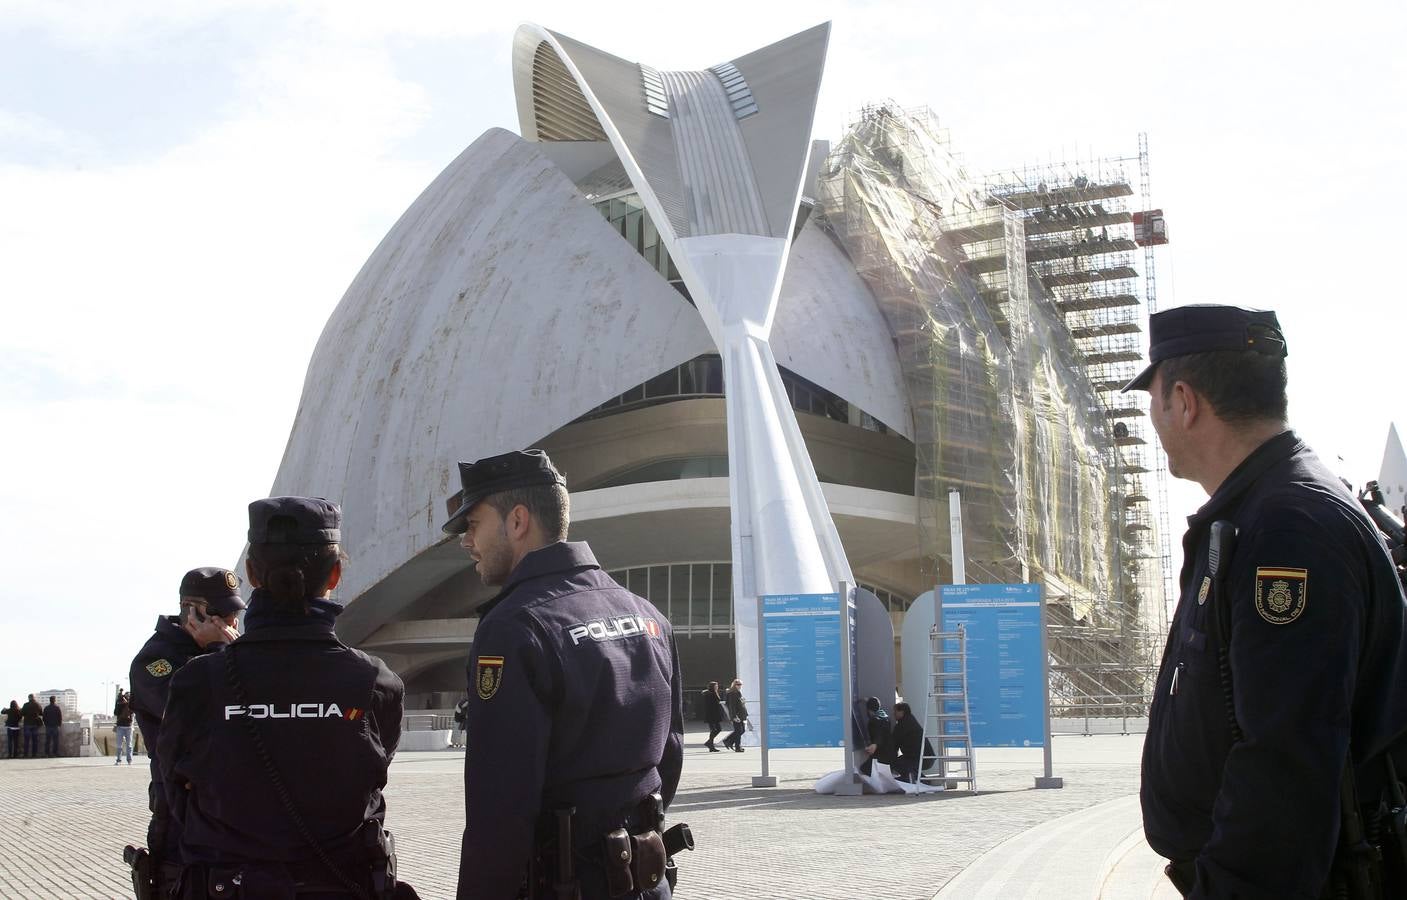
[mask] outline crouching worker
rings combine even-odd
[[[181,875],[177,898],[324,898],[415,898],[415,891],[396,882],[394,847],[383,827],[385,808],[382,792],[400,733],[404,692],[403,682],[380,661],[341,643],[333,631],[341,605],[330,596],[341,576],[340,509],[320,498],[276,497],[251,503],[246,571],[253,590],[245,617],[246,633],[223,653],[195,658],[173,676],[158,752],[170,810],[180,823]]]

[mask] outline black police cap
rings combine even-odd
[[[216,567],[203,567],[188,571],[182,579],[180,587],[180,598],[197,598],[205,601],[209,609],[217,615],[226,616],[232,615],[244,609],[246,605],[239,592],[241,581],[237,574],[227,569]]]
[[[1159,362],[1169,358],[1214,351],[1248,351],[1281,358],[1287,356],[1287,344],[1274,311],[1252,310],[1222,305],[1189,305],[1155,313],[1150,318],[1150,363],[1141,373],[1122,388],[1122,392],[1149,389]]]
[[[453,511],[441,530],[450,534],[462,534],[467,528],[465,520],[472,507],[490,495],[519,488],[541,485],[565,485],[565,480],[555,468],[544,451],[536,449],[515,451],[471,462],[458,462],[462,487],[460,494],[450,499],[449,506]]]
[[[261,499],[250,503],[248,541],[252,544],[284,544],[309,545],[339,543],[342,514],[338,505],[322,498],[284,496]]]

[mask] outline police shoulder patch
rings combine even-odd
[[[1257,612],[1266,622],[1279,625],[1288,624],[1301,617],[1307,602],[1307,569],[1276,567],[1258,567],[1256,571],[1256,583],[1254,603]]]
[[[146,671],[153,676],[158,678],[167,676],[171,674],[173,670],[171,663],[163,658],[155,660],[144,667]]]
[[[504,658],[500,656],[492,656],[482,655],[478,657],[475,679],[477,693],[481,700],[489,700],[496,694],[502,682],[504,663]]]

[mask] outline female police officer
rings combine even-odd
[[[380,661],[342,644],[332,630],[341,606],[329,597],[341,575],[340,508],[321,498],[275,497],[251,503],[247,576],[254,589],[245,618],[246,633],[224,653],[197,658],[174,675],[158,750],[169,802],[181,824],[181,897],[390,897],[395,890],[393,861],[388,868],[382,829],[385,807],[381,791],[400,733],[404,690],[402,682]],[[397,896],[415,896],[406,885]]]

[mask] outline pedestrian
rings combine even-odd
[[[43,709],[43,720],[45,727],[45,757],[55,757],[60,755],[60,741],[63,718],[62,709],[56,704],[56,696],[50,696],[48,705]]]
[[[114,728],[117,745],[114,765],[119,765],[125,752],[127,764],[131,766],[132,748],[132,726],[133,716],[130,693],[119,691],[114,705]]]
[[[669,622],[647,601],[623,589],[601,569],[587,544],[566,542],[571,514],[565,480],[542,451],[529,449],[459,465],[463,492],[444,531],[460,535],[483,583],[500,588],[498,594],[482,606],[471,653],[468,729],[475,736],[466,753],[466,812],[457,895],[460,900],[505,900],[527,885],[531,897],[543,896],[554,882],[584,900],[610,896],[669,900],[674,869],[660,836],[663,813],[675,794],[682,766],[683,714],[678,658]],[[556,869],[558,840],[571,839],[573,873]],[[525,885],[530,867],[537,883]]]
[[[7,756],[12,759],[19,755],[19,745],[22,719],[23,715],[17,701],[13,700],[5,710],[5,724],[7,740]]]
[[[152,814],[147,833],[149,873],[137,876],[150,882],[150,889],[158,896],[167,897],[180,871],[179,824],[170,817],[163,785],[157,747],[172,676],[195,657],[221,651],[238,636],[238,617],[246,605],[239,592],[240,580],[233,571],[217,567],[201,567],[185,572],[178,588],[178,615],[159,616],[154,630],[135,657],[129,669],[131,708],[147,750],[151,778],[148,787],[149,808]]]
[[[453,719],[454,724],[451,739],[451,746],[455,748],[464,748],[466,741],[466,721],[468,702],[467,696],[456,703]]]
[[[1141,798],[1145,832],[1152,849],[1169,860],[1168,876],[1186,897],[1199,898],[1407,897],[1400,855],[1380,804],[1393,755],[1399,765],[1407,755],[1396,739],[1407,730],[1407,604],[1381,536],[1350,492],[1287,425],[1286,341],[1275,313],[1220,306],[1190,306],[1159,312],[1150,318],[1150,365],[1124,389],[1149,391],[1152,423],[1166,452],[1172,475],[1200,483],[1210,499],[1188,520],[1179,600],[1158,674],[1143,753]],[[1378,874],[1385,880],[1377,893],[1367,883]],[[1385,844],[1368,848],[1362,837]]]
[[[38,750],[39,744],[39,729],[43,721],[43,710],[33,694],[29,694],[27,702],[22,708],[22,716],[24,755],[29,758],[36,758],[39,754]]]
[[[701,701],[704,721],[709,725],[710,733],[705,745],[710,752],[720,752],[713,742],[722,729],[722,723],[725,713],[719,691],[719,681],[710,681],[706,689],[701,692]]]
[[[725,747],[738,752],[745,752],[742,743],[742,737],[747,727],[748,715],[745,698],[742,693],[743,684],[740,678],[735,677],[726,694],[726,709],[732,725],[732,732],[722,741]]]
[[[181,824],[179,840],[182,869],[177,896],[186,900],[226,897],[317,898],[415,897],[415,891],[394,881],[394,861],[383,825],[386,809],[382,791],[401,730],[405,686],[382,661],[342,644],[333,630],[343,605],[331,596],[341,577],[341,510],[322,498],[274,497],[250,503],[246,573],[253,590],[245,617],[245,634],[220,653],[195,657],[171,678],[170,694],[157,746],[168,804]]]

